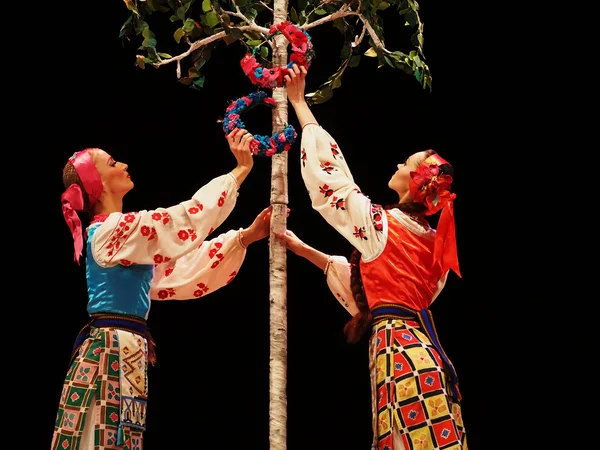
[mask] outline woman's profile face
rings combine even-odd
[[[410,155],[404,162],[397,165],[397,171],[394,173],[389,181],[388,186],[399,194],[400,199],[404,199],[406,195],[410,195],[409,190],[410,172],[416,171],[418,166],[426,159],[427,155],[425,151],[421,151]]]
[[[124,163],[116,161],[113,157],[103,150],[99,149],[95,149],[92,156],[96,167],[101,177],[105,191],[111,194],[123,196],[132,189],[134,185],[127,171],[128,165]]]

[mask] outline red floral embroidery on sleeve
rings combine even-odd
[[[147,226],[142,226],[140,229],[141,234],[146,237],[147,237],[148,240],[153,240],[156,236],[156,229],[153,227],[151,228]]]
[[[126,259],[121,259],[120,262],[121,265],[125,266],[129,266],[133,264],[132,262]]]
[[[382,221],[383,215],[383,211],[381,205],[377,205],[373,204],[371,206],[371,212],[372,222],[376,231],[383,231],[383,225]]]
[[[336,209],[337,210],[345,210],[345,200],[342,198],[338,198],[337,196],[333,196],[331,203],[330,201],[330,205],[333,209],[334,206]]]
[[[196,214],[201,211],[203,210],[203,206],[201,203],[197,203],[197,205],[188,209],[188,212],[191,214]]]
[[[339,150],[338,149],[338,145],[333,143],[330,143],[330,148],[334,159],[338,159],[337,158],[339,155],[340,159],[344,159],[342,155],[341,157]]]
[[[307,159],[306,151],[303,147],[302,149],[301,152],[301,158],[302,166],[305,167]]]
[[[171,267],[165,270],[165,277],[169,276],[173,271],[174,269],[175,268]]]
[[[237,271],[233,271],[229,276],[230,277],[227,281],[226,284],[228,284],[232,282],[236,276],[237,275]]]
[[[178,232],[178,236],[182,241],[186,241],[189,237],[190,238],[192,242],[197,239],[197,236],[195,230],[191,229],[186,229],[188,230],[181,230]]]
[[[323,186],[319,186],[320,192],[323,193],[325,198],[330,197],[333,193],[334,192],[327,184],[323,184]]]
[[[215,255],[217,259],[211,266],[211,270],[212,269],[216,268],[219,264],[224,258],[223,254],[219,253]]]
[[[341,295],[340,293],[339,293],[334,294],[338,297],[339,301],[347,308],[349,308],[350,305],[349,304]]]
[[[221,194],[221,196],[218,201],[218,206],[221,207],[224,205],[226,197],[227,197],[227,192],[225,191],[224,190]]]
[[[209,289],[209,287],[203,283],[202,283],[197,284],[197,285],[199,289],[195,290],[193,294],[196,298],[200,297],[206,293]]]
[[[165,299],[169,297],[173,297],[176,293],[175,289],[173,288],[169,288],[165,289],[159,290],[157,294],[159,299]]]
[[[364,227],[360,227],[354,226],[354,233],[353,233],[355,237],[364,240],[368,240],[368,238],[365,234],[365,229]]]
[[[217,242],[213,245],[215,245],[209,252],[209,258],[211,258],[212,259],[219,250],[220,249],[221,249],[223,244],[219,242]]]
[[[170,217],[168,213],[166,212],[161,212],[163,213],[157,212],[156,212],[152,214],[152,219],[156,221],[162,221],[163,224],[166,224],[170,221]]]
[[[320,164],[321,169],[328,174],[331,174],[334,170],[338,170],[333,167],[330,162],[326,162]]]
[[[137,213],[128,213],[122,217],[122,219],[117,226],[111,235],[108,244],[106,244],[107,254],[108,257],[114,257],[118,251],[122,246],[122,245],[127,239],[131,235],[127,232],[132,231],[130,226],[135,220]]]

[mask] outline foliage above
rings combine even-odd
[[[272,0],[123,0],[131,14],[121,28],[120,37],[130,40],[141,40],[140,54],[136,55],[137,65],[143,69],[147,65],[158,67],[175,62],[179,82],[196,89],[203,87],[205,78],[201,71],[217,44],[224,42],[228,45],[238,42],[265,61],[265,67],[269,67],[269,58],[272,54],[272,43],[269,37],[269,27],[273,22],[273,10],[269,5]],[[312,104],[323,103],[331,98],[335,89],[341,86],[341,80],[346,68],[358,66],[362,55],[378,59],[378,67],[390,66],[414,76],[423,87],[431,89],[431,77],[423,52],[423,24],[419,15],[419,5],[416,0],[299,0],[288,10],[288,20],[305,31],[330,22],[343,36],[340,66],[316,92],[307,94],[307,100]],[[381,13],[393,6],[405,21],[405,25],[414,29],[408,52],[393,51],[385,47],[383,19]],[[174,56],[160,50],[155,33],[148,22],[154,23],[156,19],[149,16],[163,14],[173,25],[172,42],[160,44],[164,47],[181,48],[181,52]],[[182,77],[181,68],[184,61],[187,65],[187,75]]]

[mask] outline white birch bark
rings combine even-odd
[[[285,450],[287,445],[287,395],[286,391],[287,379],[287,288],[286,249],[283,241],[276,239],[273,233],[285,231],[288,202],[288,152],[284,152],[272,156],[271,192],[270,201],[272,208],[270,250],[270,321],[269,416],[269,441],[271,450]],[[277,103],[272,116],[272,128],[274,134],[283,131],[288,121],[287,95],[285,87],[273,89],[273,97]],[[287,48],[289,43],[283,35],[277,35],[274,40],[273,61],[274,66],[286,66],[288,59]],[[288,0],[274,0],[274,25],[287,20]]]

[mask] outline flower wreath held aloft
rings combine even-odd
[[[245,129],[245,125],[241,119],[242,114],[259,105],[265,105],[271,108],[276,106],[275,100],[263,91],[256,91],[231,102],[227,108],[224,119],[222,120],[224,132],[227,134],[236,128]],[[277,153],[281,153],[289,150],[296,139],[297,133],[292,125],[288,125],[281,133],[276,133],[271,136],[256,135],[250,144],[250,148],[253,155],[263,157],[269,157]]]
[[[265,68],[255,59],[255,54],[258,47],[255,47],[252,53],[247,53],[242,59],[240,63],[243,71],[253,84],[261,87],[270,89],[283,86],[283,78],[288,73],[287,69],[292,67],[293,63],[308,69],[315,55],[310,36],[304,31],[289,22],[283,22],[270,27],[268,39],[270,39],[278,33],[283,34],[290,43],[292,51],[288,65],[284,67]]]

